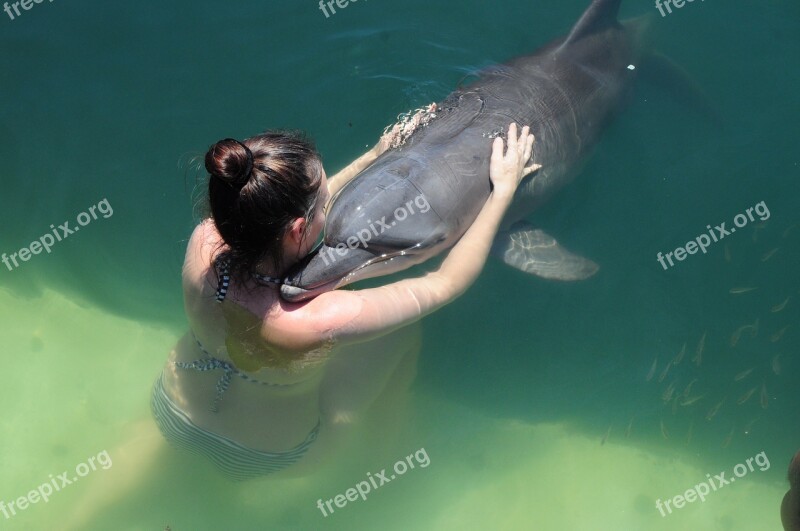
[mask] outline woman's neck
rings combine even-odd
[[[297,263],[297,259],[291,259],[287,260],[285,256],[280,266],[278,267],[271,261],[266,261],[257,265],[255,269],[255,273],[267,277],[281,279],[285,278],[287,272]]]

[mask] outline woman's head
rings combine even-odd
[[[262,263],[276,274],[282,274],[288,262],[306,255],[324,226],[323,206],[328,197],[324,172],[319,156],[313,144],[300,134],[293,132],[267,132],[240,142],[233,139],[224,139],[211,146],[205,157],[205,166],[209,174],[209,203],[212,219],[226,246],[222,257],[230,262],[233,275],[247,276],[255,272]]]

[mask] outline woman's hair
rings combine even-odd
[[[309,226],[314,214],[323,172],[319,155],[314,146],[302,133],[290,131],[268,131],[240,142],[233,139],[224,139],[211,146],[205,157],[205,166],[209,174],[209,206],[212,219],[223,240],[218,259],[229,263],[231,275],[243,279],[250,278],[259,263],[270,258],[277,269],[281,266],[283,238],[296,218],[304,218]]]

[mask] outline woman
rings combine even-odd
[[[785,531],[800,531],[800,451],[798,451],[790,463],[788,475],[788,479],[790,484],[790,489],[783,498],[781,509],[781,514],[782,524]]]
[[[324,394],[326,365],[341,352],[341,347],[387,335],[453,301],[472,284],[483,267],[493,239],[521,179],[536,168],[525,164],[531,159],[533,137],[525,126],[518,138],[516,124],[510,124],[506,152],[502,138],[495,138],[491,161],[492,194],[471,227],[435,271],[378,288],[355,291],[333,291],[301,303],[288,303],[279,297],[280,280],[290,268],[309,253],[324,228],[326,205],[333,194],[374,160],[388,144],[384,141],[328,181],[316,150],[299,135],[269,132],[241,142],[227,138],[212,146],[206,156],[211,216],[195,229],[188,245],[183,272],[185,306],[191,329],[173,351],[153,390],[152,409],[163,436],[176,446],[207,456],[231,479],[243,480],[279,471],[303,459],[308,460],[327,433],[344,417],[329,402],[336,393]]]

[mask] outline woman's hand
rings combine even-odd
[[[523,127],[521,134],[517,138],[517,127],[516,123],[511,123],[508,130],[507,147],[503,154],[504,143],[502,137],[497,137],[494,141],[490,164],[490,178],[493,185],[493,196],[510,202],[519,184],[523,178],[541,167],[537,164],[525,165],[530,161],[535,138],[530,132],[529,126]]]

